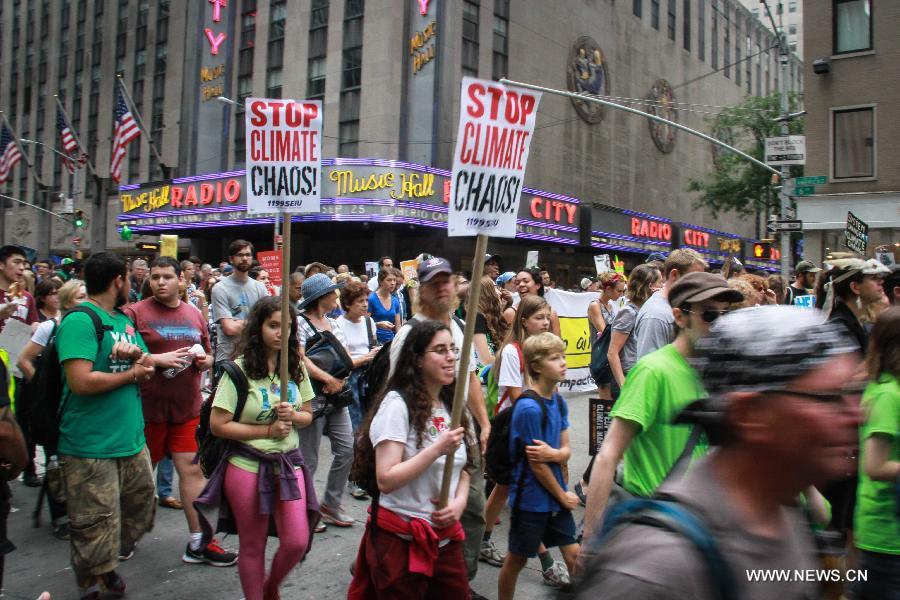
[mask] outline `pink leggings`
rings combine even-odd
[[[240,548],[238,569],[245,600],[261,600],[274,597],[279,585],[287,576],[292,568],[300,562],[308,549],[309,529],[305,498],[293,501],[276,501],[274,517],[280,544],[274,557],[268,578],[265,577],[265,556],[269,515],[260,515],[257,485],[258,475],[228,464],[225,480],[225,491],[237,525]],[[302,471],[297,468],[296,473],[300,490],[305,489]]]

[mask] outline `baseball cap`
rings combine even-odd
[[[819,273],[822,269],[816,266],[812,261],[808,260],[803,260],[798,262],[795,268],[795,274],[808,273]]]
[[[593,279],[592,279],[588,277],[583,277],[580,282],[580,286],[582,290],[587,290],[593,282]]]
[[[501,261],[501,256],[496,254],[492,254],[486,253],[485,255],[484,262],[485,264],[493,260],[494,261],[499,264]]]
[[[645,261],[645,263],[654,262],[656,261],[661,262],[665,262],[667,255],[663,252],[652,252]]]
[[[513,279],[517,273],[509,271],[511,272],[505,272],[497,277],[496,282],[498,285],[502,285]]]
[[[689,303],[697,303],[712,299],[728,302],[740,302],[743,298],[742,294],[738,291],[729,287],[726,280],[720,275],[703,272],[694,272],[683,276],[674,284],[669,292],[669,302],[672,307],[679,307]]]
[[[722,427],[729,400],[726,396],[732,392],[751,392],[782,387],[791,381],[823,365],[835,356],[856,351],[857,347],[843,326],[825,318],[823,313],[795,306],[767,305],[734,311],[716,320],[708,335],[697,341],[690,363],[696,370],[709,397],[691,403],[679,416],[675,422],[700,424],[706,430],[712,443],[721,443],[724,431]]]
[[[418,279],[420,283],[426,283],[438,274],[442,273],[453,274],[450,262],[447,259],[439,257],[432,257],[419,263],[417,271],[418,275]]]
[[[229,274],[233,273],[233,269],[234,270],[232,265],[228,264],[223,268],[222,272],[226,274]]]

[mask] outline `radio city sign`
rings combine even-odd
[[[434,227],[446,227],[447,208],[450,188],[449,172],[417,164],[376,159],[324,159],[323,164],[323,218],[331,214],[330,220],[386,222],[406,222]],[[145,185],[125,185],[120,188],[121,213],[119,220],[139,227],[144,223],[161,228],[167,224],[210,223],[235,220],[235,214],[246,211],[244,170],[225,173],[204,175]],[[517,237],[573,245],[578,243],[580,235],[579,203],[577,199],[524,188],[517,221]]]

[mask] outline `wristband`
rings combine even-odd
[[[133,382],[135,384],[137,384],[137,379],[135,367],[133,366],[132,370]]]

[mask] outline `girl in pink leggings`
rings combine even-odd
[[[315,396],[301,361],[296,333],[296,315],[291,308],[292,329],[289,344],[290,379],[288,401],[282,401],[277,362],[281,341],[279,297],[266,297],[257,302],[250,313],[236,352],[238,356],[233,366],[226,368],[216,390],[210,422],[211,431],[216,436],[236,441],[228,453],[227,465],[223,462],[210,478],[209,490],[216,477],[235,521],[240,544],[239,576],[246,600],[277,600],[279,585],[304,556],[311,541],[311,522],[316,519],[318,508],[312,483],[305,473],[297,430],[310,424],[312,420],[310,400]],[[265,569],[265,551],[272,518],[280,543],[268,574]],[[247,383],[246,401],[240,406],[238,389],[243,387],[242,373]],[[260,485],[260,479],[270,479],[270,485]]]

